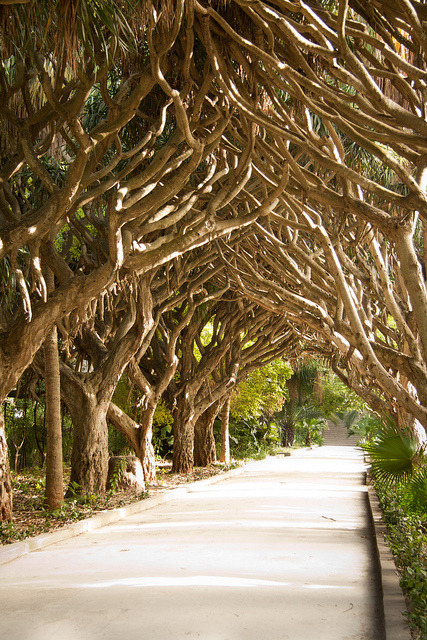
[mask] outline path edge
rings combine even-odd
[[[221,472],[208,478],[195,481],[181,487],[168,490],[155,496],[143,499],[125,506],[103,511],[91,517],[60,528],[55,531],[41,534],[27,539],[0,547],[0,565],[10,562],[31,552],[40,550],[51,545],[116,522],[126,517],[152,508],[160,504],[166,503],[204,486],[210,485],[240,474],[248,467],[249,462],[227,472]]]
[[[39,550],[54,544],[118,521],[130,515],[142,512],[208,485],[216,483],[242,473],[251,464],[250,462],[224,473],[219,473],[208,478],[190,483],[183,487],[166,491],[158,495],[119,508],[103,511],[94,516],[82,520],[49,533],[39,535],[25,540],[0,547],[0,565],[10,562],[31,552]],[[398,574],[394,561],[393,555],[385,540],[387,528],[382,516],[376,491],[365,479],[369,519],[374,534],[373,539],[375,559],[379,568],[379,578],[384,617],[385,640],[411,640],[410,629],[402,614],[406,609],[406,603],[399,582]]]
[[[383,518],[377,494],[373,485],[366,480],[366,493],[371,524],[374,534],[373,539],[375,556],[379,570],[379,578],[382,601],[383,605],[385,640],[411,640],[411,634],[409,626],[402,615],[407,609],[405,599],[399,581],[399,576],[392,552],[385,539],[387,531],[387,526]]]

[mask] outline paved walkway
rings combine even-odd
[[[0,566],[0,640],[9,640],[265,640],[383,640],[378,622],[381,618],[367,514],[362,455],[352,447],[323,447],[296,452],[291,457],[273,458],[248,465],[243,474],[209,485],[194,485],[186,496],[136,514],[116,523],[51,546]]]

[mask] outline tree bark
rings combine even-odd
[[[156,481],[156,475],[155,454],[152,442],[153,426],[153,419],[155,407],[151,407],[142,413],[142,420],[140,424],[139,439],[139,443],[140,443],[138,456],[142,465],[144,476],[144,480],[149,483],[152,483]]]
[[[79,493],[83,494],[100,493],[105,492],[108,469],[108,440],[107,411],[115,386],[111,381],[101,376],[91,377],[76,373],[63,362],[59,360],[61,377],[61,396],[68,409],[73,426],[73,442],[71,458],[71,469],[70,484],[67,494]],[[42,362],[37,357],[32,365],[39,371],[43,370]],[[117,374],[120,378],[121,369]]]
[[[216,449],[213,428],[214,421],[218,412],[219,407],[219,403],[215,402],[206,409],[199,417],[195,425],[194,452],[194,465],[205,467],[215,462],[216,460]]]
[[[110,402],[108,409],[107,417],[115,427],[119,431],[127,438],[129,444],[133,449],[137,457],[140,459],[143,470],[145,483],[153,483],[156,479],[156,472],[154,448],[152,444],[152,426],[155,407],[151,407],[142,413],[142,423],[137,423],[114,403]]]
[[[0,521],[10,520],[12,516],[12,489],[7,446],[6,440],[5,425],[3,411],[0,410]]]
[[[401,265],[401,271],[417,323],[417,327],[423,348],[424,357],[427,358],[427,292],[420,264],[415,251],[413,241],[413,229],[411,228],[399,234],[396,244],[396,248]],[[426,423],[424,426],[427,432]]]
[[[81,308],[98,295],[108,284],[114,272],[114,268],[109,263],[99,268],[89,276],[76,276],[68,283],[55,290],[46,303],[39,301],[33,305],[32,319],[30,323],[23,314],[19,315],[7,331],[0,334],[0,399],[3,401],[15,386],[25,370],[32,362],[37,352],[43,344],[47,334],[54,324],[77,307]]]
[[[174,437],[173,452],[172,471],[176,473],[188,473],[192,471],[194,464],[194,436],[195,422],[194,409],[190,398],[186,399],[187,394],[184,388],[177,401],[177,405],[174,411],[174,425],[173,429]]]
[[[45,341],[44,349],[45,367],[46,413],[47,440],[46,461],[46,476],[45,499],[46,506],[52,510],[56,508],[62,503],[64,498],[63,485],[63,464],[62,441],[61,398],[57,327],[53,326]],[[48,277],[49,290],[53,291],[53,275],[51,271]]]
[[[229,428],[229,420],[230,410],[231,396],[229,395],[226,399],[222,408],[221,419],[221,447],[220,462],[227,464],[231,463],[230,462],[230,451]]]
[[[79,401],[70,402],[68,406],[74,427],[74,434],[71,461],[71,472],[69,493],[73,491],[80,494],[104,493],[106,488],[109,455],[108,450],[108,432],[106,415],[109,402],[99,401],[96,393],[88,391],[80,394]]]
[[[282,428],[282,445],[285,447],[289,447],[293,446],[294,439],[295,433],[295,429],[294,425],[292,421],[286,421]]]
[[[108,435],[107,412],[116,386],[125,368],[143,343],[153,326],[150,278],[146,281],[140,279],[137,299],[138,307],[133,299],[128,300],[126,312],[121,318],[117,329],[106,345],[100,343],[98,336],[92,331],[83,334],[83,346],[91,356],[95,371],[88,374],[75,373],[68,367],[62,364],[63,382],[67,387],[64,399],[71,414],[74,427],[74,438],[71,462],[72,468],[70,481],[80,485],[84,493],[105,492],[108,469]],[[82,400],[76,402],[74,396]]]

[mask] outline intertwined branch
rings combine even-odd
[[[55,40],[53,26],[63,24],[54,13],[40,13],[45,46],[34,46],[18,57],[3,39],[0,114],[4,159],[0,171],[0,217],[4,281],[15,285],[16,297],[5,298],[2,314],[2,358],[9,373],[3,387],[6,393],[43,339],[45,327],[74,311],[76,323],[91,300],[104,294],[113,282],[163,266],[168,272],[172,260],[189,251],[215,247],[212,263],[224,265],[234,289],[271,313],[285,319],[302,344],[328,356],[341,376],[376,407],[399,405],[427,426],[427,300],[423,248],[426,220],[426,70],[425,5],[407,0],[364,2],[354,0],[329,2],[293,0],[176,1],[164,3],[140,2],[139,27],[133,18],[126,27],[126,2],[120,4],[121,28],[110,30],[99,22],[85,44],[77,27],[66,35],[76,45],[73,65]],[[46,302],[43,265],[54,269],[59,287]],[[4,25],[22,15],[23,7],[2,7]],[[31,333],[32,350],[23,353],[22,336]],[[22,300],[26,317],[18,315],[18,300]],[[16,374],[6,363],[13,357]]]

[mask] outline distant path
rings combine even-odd
[[[322,432],[324,446],[351,446],[353,447],[357,445],[360,437],[353,435],[349,436],[346,428],[344,425],[342,419],[335,422],[328,420],[328,428]]]
[[[252,640],[382,640],[376,579],[372,571],[372,547],[367,520],[362,456],[355,448],[325,447],[296,452],[292,457],[276,458],[249,464],[243,474],[208,486],[196,487],[182,498],[158,506],[111,525],[49,547],[0,566],[0,640]]]

